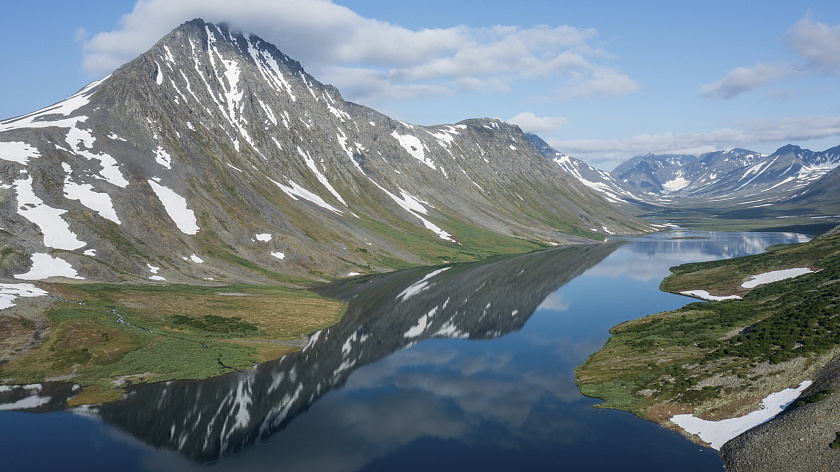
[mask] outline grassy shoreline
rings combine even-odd
[[[673,429],[680,429],[669,421],[674,414],[690,413],[710,421],[740,416],[754,410],[767,395],[809,379],[840,352],[840,239],[836,233],[807,243],[769,248],[767,252],[743,258],[682,265],[671,269],[673,273],[662,282],[661,289],[673,293],[701,289],[716,295],[740,295],[742,300],[691,303],[680,309],[651,315],[617,325],[610,330],[611,336],[604,346],[576,369],[576,378],[582,394],[606,400],[599,407],[621,409]],[[818,272],[749,289],[740,285],[753,275],[795,267],[810,267]]]
[[[198,380],[252,367],[257,363],[271,360],[300,349],[308,334],[335,324],[346,310],[345,304],[318,296],[313,292],[274,286],[232,285],[218,287],[179,285],[160,286],[93,284],[45,284],[40,285],[55,298],[43,313],[51,326],[41,345],[0,365],[0,378],[4,384],[24,384],[51,381],[68,381],[80,385],[84,392],[73,399],[73,404],[96,403],[121,399],[123,389],[127,384],[185,379]]]

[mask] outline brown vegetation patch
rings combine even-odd
[[[138,347],[133,339],[121,330],[104,326],[90,319],[74,319],[62,322],[55,328],[53,334],[43,347],[11,361],[2,367],[5,374],[14,376],[18,373],[47,373],[51,376],[70,375],[85,367],[110,364],[117,361],[130,351]]]
[[[651,421],[663,424],[669,421],[674,415],[681,414],[690,413],[694,410],[690,407],[685,405],[674,404],[669,402],[665,402],[656,404],[644,411],[646,415]]]

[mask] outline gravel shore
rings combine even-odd
[[[720,452],[725,468],[730,472],[792,472],[835,471],[840,470],[840,449],[830,449],[829,444],[836,439],[840,426],[840,356],[837,356],[821,370],[813,385],[802,394],[804,398],[826,389],[832,389],[836,392],[820,402],[809,404],[784,412],[772,420],[748,431],[723,445]]]

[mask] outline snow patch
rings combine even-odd
[[[185,256],[181,258],[185,261],[191,261],[195,263],[199,263],[199,264],[204,262],[202,259],[195,254],[190,255],[192,256],[187,257]]]
[[[710,301],[719,301],[733,299],[741,299],[741,297],[737,295],[723,296],[717,296],[709,294],[706,290],[693,290],[691,291],[685,291],[679,292],[682,294],[699,298]]]
[[[193,210],[188,208],[186,199],[167,187],[164,186],[154,179],[147,181],[163,205],[165,210],[181,232],[194,236],[200,230]]]
[[[54,115],[61,115],[66,117],[83,106],[89,104],[89,96],[93,93],[93,89],[109,77],[106,77],[98,81],[94,81],[78,92],[67,99],[50,106],[29,114],[0,122],[0,131],[5,131],[13,129],[28,128],[63,127],[71,127],[80,122],[84,121],[88,118],[83,116],[61,119],[49,119],[48,117]]]
[[[304,160],[308,168],[313,172],[320,183],[325,186],[330,193],[345,206],[347,206],[346,202],[330,183],[326,176],[320,171],[312,158],[298,146],[297,150],[299,154]]]
[[[782,411],[799,396],[801,392],[811,385],[812,381],[804,381],[796,388],[789,388],[769,395],[762,401],[759,409],[741,417],[726,419],[719,421],[709,421],[698,418],[690,414],[675,415],[671,418],[672,422],[688,432],[696,435],[706,442],[714,449],[719,450],[722,445],[731,439],[752,428],[768,421]]]
[[[757,275],[753,275],[749,281],[743,283],[741,287],[748,288],[753,288],[760,285],[796,277],[813,272],[810,268],[791,268],[793,269],[788,269],[773,271]]]
[[[677,191],[686,187],[691,183],[683,177],[682,171],[680,171],[677,176],[673,179],[663,183],[662,186],[666,191],[673,192]]]
[[[370,181],[384,192],[401,207],[421,220],[424,226],[438,235],[442,239],[452,242],[456,242],[449,233],[443,230],[421,216],[419,214],[427,214],[428,211],[423,204],[423,202],[400,189],[401,197],[394,195],[372,180]]]
[[[416,136],[410,135],[401,135],[395,130],[391,134],[410,155],[424,164],[433,169],[436,169],[433,160],[425,158],[425,149],[422,143]]]
[[[170,170],[171,168],[172,158],[162,147],[158,146],[158,147],[155,151],[155,158],[156,162]]]
[[[80,201],[82,205],[96,212],[101,216],[117,224],[121,224],[113,205],[110,195],[94,191],[92,185],[88,184],[79,184],[72,181],[70,175],[65,178],[64,189],[64,196],[68,199]]]
[[[45,253],[32,253],[32,267],[27,273],[14,275],[15,279],[26,280],[43,280],[52,277],[64,277],[74,279],[82,279],[70,263],[58,257],[53,257]]]
[[[436,313],[439,307],[433,307],[428,313],[424,315],[419,319],[417,324],[409,329],[405,334],[404,332],[404,337],[409,338],[414,338],[419,336],[424,333],[429,325],[429,323]]]
[[[415,295],[429,288],[430,286],[429,280],[435,276],[451,268],[452,267],[446,267],[427,274],[424,278],[408,287],[395,297],[404,302]]]
[[[31,284],[18,284],[0,283],[0,310],[14,306],[14,302],[17,298],[45,296],[49,293]]]
[[[262,234],[257,234],[255,235],[256,239],[260,241],[267,242],[271,241],[272,237],[272,235],[267,233],[260,233]]]
[[[12,142],[0,142],[0,159],[27,165],[29,158],[36,158],[40,157],[39,151],[35,148],[24,142],[10,141]]]
[[[305,189],[296,183],[290,180],[289,182],[291,187],[286,186],[276,181],[269,179],[285,193],[292,198],[296,200],[301,198],[309,201],[325,209],[339,214],[343,214],[342,211],[325,202],[321,197]]]
[[[88,160],[98,160],[103,169],[99,174],[100,178],[112,184],[121,188],[125,188],[129,183],[123,176],[119,169],[117,161],[111,156],[102,152],[95,154],[90,151],[96,139],[89,130],[81,129],[77,125],[68,130],[65,140],[71,148],[72,152]]]
[[[14,187],[17,193],[18,201],[18,213],[25,218],[39,227],[44,236],[44,245],[55,249],[74,250],[82,247],[87,244],[79,239],[71,230],[68,223],[60,216],[68,210],[53,208],[45,204],[35,194],[32,185],[32,177],[25,180],[14,180]]]
[[[285,258],[285,254],[282,252],[271,252],[270,255],[279,259],[282,260]]]

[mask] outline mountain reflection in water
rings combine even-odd
[[[319,293],[349,302],[347,312],[338,324],[313,335],[305,350],[249,370],[209,380],[135,386],[122,402],[42,415],[4,411],[10,409],[40,413],[59,411],[75,393],[69,383],[0,388],[0,455],[9,470],[44,470],[63,466],[69,457],[79,470],[271,470],[297,471],[483,470],[598,470],[703,472],[723,469],[717,451],[693,445],[678,434],[624,412],[592,408],[601,401],[580,396],[572,371],[606,342],[610,326],[655,312],[679,308],[694,299],[658,291],[659,282],[679,263],[741,256],[761,251],[769,245],[805,241],[806,237],[788,233],[733,233],[669,232],[467,264],[409,270],[342,281],[318,289]],[[43,431],[50,431],[50,445],[42,445]]]
[[[520,329],[547,296],[612,253],[620,243],[609,243],[551,250],[519,256],[434,269],[425,268],[349,280],[320,288],[320,294],[349,302],[348,310],[339,323],[313,335],[304,350],[258,366],[254,370],[196,382],[177,382],[137,386],[126,400],[93,408],[97,416],[154,446],[173,449],[197,461],[210,461],[241,451],[279,431],[329,391],[341,387],[356,368],[379,360],[397,351],[429,338],[492,339]],[[394,413],[394,423],[413,422],[410,405],[402,405]],[[436,427],[446,428],[446,418],[441,418]]]

